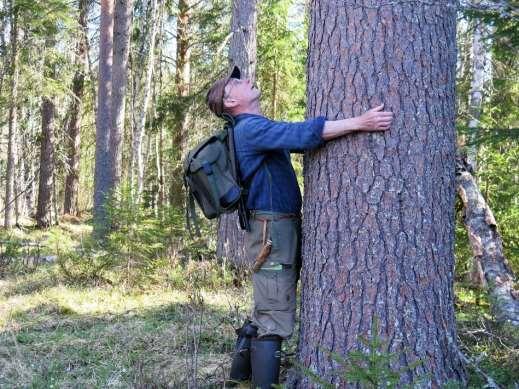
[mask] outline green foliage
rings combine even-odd
[[[346,357],[334,352],[323,350],[338,366],[333,375],[338,377],[346,382],[359,384],[364,388],[392,388],[401,387],[400,382],[402,375],[407,372],[413,370],[423,362],[420,360],[416,361],[403,368],[396,370],[390,367],[400,357],[400,353],[393,353],[388,351],[388,342],[377,335],[379,331],[378,324],[378,320],[375,316],[372,323],[371,334],[369,337],[361,336],[358,337],[362,349],[349,352]],[[313,381],[326,389],[331,389],[336,387],[310,370],[303,367],[302,372]]]
[[[304,117],[305,105],[305,68],[307,43],[304,37],[306,33],[301,13],[294,15],[295,6],[301,3],[294,0],[265,0],[260,3],[258,18],[258,79],[262,93],[262,101],[265,114],[275,119],[290,120],[300,120]]]
[[[129,187],[122,186],[120,192],[114,196],[108,206],[109,219],[115,228],[108,236],[105,249],[113,256],[115,269],[123,281],[129,285],[141,283],[151,274],[154,269],[163,263],[169,237],[169,231],[155,216],[149,208],[144,208],[140,203],[136,202]]]
[[[119,284],[129,287],[141,287],[152,284],[163,283],[173,288],[184,289],[192,284],[194,279],[206,288],[211,289],[232,284],[232,273],[225,264],[216,261],[214,224],[204,222],[200,224],[201,236],[195,236],[185,229],[185,220],[183,211],[169,206],[154,210],[139,202],[135,201],[129,186],[122,186],[120,191],[108,201],[107,209],[112,228],[105,241],[98,241],[91,237],[82,240],[78,248],[60,254],[60,263],[61,269],[66,278],[76,283],[96,284],[100,283]]]

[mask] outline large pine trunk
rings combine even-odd
[[[17,113],[18,87],[19,70],[18,65],[19,52],[18,47],[18,29],[17,16],[14,10],[12,1],[10,7],[12,25],[10,36],[11,42],[10,85],[9,114],[8,123],[8,145],[7,154],[5,207],[4,224],[5,228],[11,228],[14,224],[15,220],[14,216],[15,178],[15,167],[17,151],[16,139],[18,119]]]
[[[94,234],[99,237],[104,237],[108,229],[107,211],[105,207],[107,198],[110,190],[110,176],[111,170],[109,164],[109,148],[110,128],[112,123],[111,116],[112,60],[113,62],[113,46],[114,0],[101,0],[100,36],[99,41],[99,70],[97,102],[96,133],[95,167],[94,178]]]
[[[354,5],[328,0],[313,0],[310,13],[308,76],[308,117],[325,115],[329,120],[355,116],[381,103],[396,116],[388,133],[358,133],[336,140],[305,156],[305,179],[301,323],[298,353],[299,363],[340,388],[353,385],[339,378],[334,371],[338,366],[329,355],[329,350],[344,355],[353,350],[367,351],[359,339],[360,335],[376,336],[384,341],[383,352],[397,354],[390,366],[395,371],[401,369],[400,384],[422,381],[424,386],[438,387],[450,380],[465,381],[465,371],[459,356],[453,300],[454,254],[455,128],[456,2],[450,1],[436,4],[419,2],[391,4],[363,0]],[[296,379],[299,388],[312,387],[307,377]],[[370,334],[374,320],[378,321],[378,333]]]
[[[230,64],[239,66],[242,72],[242,77],[248,77],[255,81],[257,42],[256,36],[257,26],[257,10],[258,0],[233,0],[231,27],[232,35],[230,43],[229,58]],[[224,215],[219,219],[218,230],[217,255],[222,258],[226,258],[237,267],[245,266],[247,262],[244,250],[244,232],[238,227],[238,217],[237,212],[229,215]]]
[[[88,0],[80,0],[79,5],[79,23],[80,31],[78,41],[76,45],[76,65],[77,67],[72,84],[72,90],[73,94],[70,111],[71,115],[70,121],[68,127],[68,145],[67,166],[68,170],[65,184],[64,207],[64,213],[73,215],[77,215],[78,209],[79,171],[80,153],[80,145],[81,111],[84,92],[84,83],[87,57],[86,50],[87,50],[85,36],[87,29]]]
[[[42,100],[41,116],[42,118],[42,132],[40,150],[39,185],[37,211],[36,218],[37,224],[39,228],[47,228],[51,226],[52,222],[53,185],[54,173],[54,127],[55,105],[51,97],[44,96]]]

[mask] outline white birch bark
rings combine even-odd
[[[132,189],[134,186],[134,176],[137,180],[137,184],[135,198],[139,202],[143,190],[144,172],[144,163],[142,149],[142,145],[145,133],[146,116],[151,95],[151,85],[155,60],[155,45],[158,23],[157,18],[158,12],[158,7],[157,0],[151,0],[151,13],[150,17],[151,25],[151,31],[149,37],[149,45],[148,56],[146,66],[146,76],[142,91],[142,100],[138,117],[134,127],[132,147]]]

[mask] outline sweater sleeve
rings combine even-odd
[[[263,151],[284,149],[293,150],[306,150],[315,148],[324,143],[322,136],[325,121],[325,117],[320,116],[300,122],[287,122],[275,121],[262,117],[256,117],[248,119],[244,129],[244,139],[250,148],[256,151]]]

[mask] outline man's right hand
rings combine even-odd
[[[393,119],[393,113],[389,111],[382,111],[384,104],[382,104],[367,111],[363,114],[358,117],[359,121],[359,129],[363,131],[382,131],[389,130],[391,123]]]
[[[359,116],[351,118],[333,121],[327,121],[326,120],[322,135],[323,140],[329,140],[354,132],[363,131],[385,131],[389,130],[393,117],[393,112],[381,111],[384,105],[382,104],[371,109]]]

